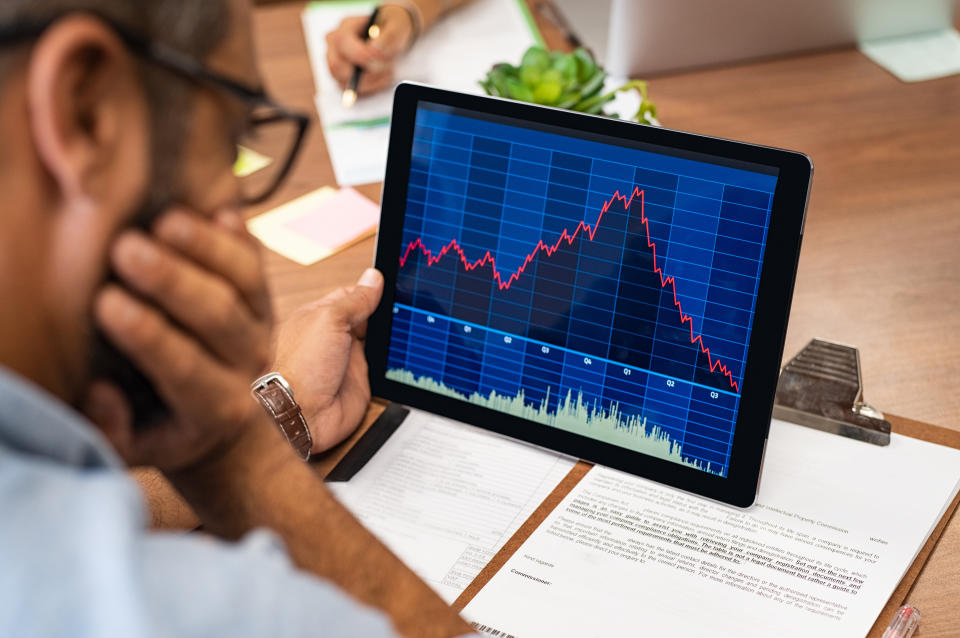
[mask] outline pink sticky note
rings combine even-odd
[[[327,257],[357,241],[374,233],[379,221],[379,206],[350,188],[345,188],[338,191],[331,187],[324,187],[247,221],[247,227],[263,244],[280,254],[303,265],[309,265]]]
[[[335,195],[325,199],[314,209],[301,216],[290,219],[285,224],[287,228],[319,244],[332,251],[370,232],[379,223],[380,208],[370,200],[350,187],[340,189]]]

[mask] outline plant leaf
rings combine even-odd
[[[555,103],[562,93],[562,86],[557,81],[543,81],[533,90],[533,98],[536,103],[551,105]]]
[[[581,94],[578,92],[572,92],[560,96],[557,101],[556,106],[560,108],[569,109],[573,108],[575,104],[579,102],[582,98]]]
[[[591,78],[584,84],[580,87],[580,91],[584,98],[587,98],[597,94],[602,88],[607,76],[605,72],[601,70],[597,70]]]
[[[533,66],[521,66],[519,74],[519,80],[528,87],[534,87],[540,83],[543,74],[540,69]]]
[[[521,67],[531,67],[541,71],[547,69],[550,65],[550,57],[546,50],[538,46],[531,46],[524,54],[521,63]]]
[[[527,102],[535,102],[534,94],[528,86],[521,82],[513,78],[507,78],[505,82],[506,94],[510,98]]]
[[[591,55],[584,48],[580,47],[573,52],[572,55],[578,66],[578,81],[583,84],[594,75],[598,68],[597,64]]]

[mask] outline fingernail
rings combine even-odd
[[[131,233],[123,236],[118,241],[116,249],[116,256],[120,267],[148,268],[154,265],[158,258],[158,252],[152,242],[138,234]]]
[[[381,278],[379,271],[374,268],[368,268],[363,273],[358,281],[358,285],[368,287],[376,287],[379,285]]]

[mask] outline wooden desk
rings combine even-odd
[[[960,430],[960,334],[960,80],[960,76],[911,85],[903,84],[851,49],[654,79],[650,87],[665,126],[804,151],[814,159],[816,172],[785,354],[789,358],[814,336],[860,346],[868,400],[881,409]],[[315,115],[313,82],[300,25],[301,2],[257,8],[254,32],[268,86],[281,101]],[[271,253],[267,263],[278,317],[334,288],[351,283],[373,260],[374,240],[367,240],[326,261],[304,268]],[[955,521],[947,529],[908,599],[924,612],[923,637],[956,636],[960,628],[960,525]],[[274,204],[335,181],[320,127],[315,120],[304,155]],[[345,447],[341,447],[318,465],[329,469]],[[378,201],[379,184],[358,189]],[[556,33],[544,28],[548,43],[559,43]],[[380,409],[373,407],[368,423]]]

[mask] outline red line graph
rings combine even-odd
[[[729,381],[734,390],[739,392],[739,385],[726,365],[718,359],[714,360],[709,348],[705,346],[701,335],[694,332],[692,317],[684,313],[681,303],[677,297],[676,282],[674,276],[665,276],[663,270],[657,265],[655,244],[651,238],[649,221],[645,214],[644,191],[636,187],[628,198],[617,190],[602,206],[596,222],[591,226],[581,220],[571,234],[565,227],[556,242],[551,245],[547,244],[541,239],[525,259],[519,268],[504,280],[496,265],[495,258],[489,250],[480,258],[473,262],[469,261],[457,240],[453,239],[436,254],[426,247],[420,237],[409,244],[400,259],[401,268],[405,265],[411,253],[418,249],[427,259],[427,267],[435,264],[451,251],[455,252],[466,271],[471,271],[489,264],[492,268],[493,278],[500,290],[507,290],[517,280],[531,262],[542,252],[548,257],[554,254],[565,240],[570,246],[581,233],[585,233],[591,242],[595,235],[605,214],[613,203],[618,200],[622,202],[625,210],[629,209],[635,198],[639,197],[641,221],[645,229],[647,244],[651,251],[653,259],[653,269],[659,277],[662,289],[670,285],[674,304],[680,314],[681,324],[688,323],[690,328],[690,344],[699,344],[700,351],[707,357],[710,372],[719,370]]]

